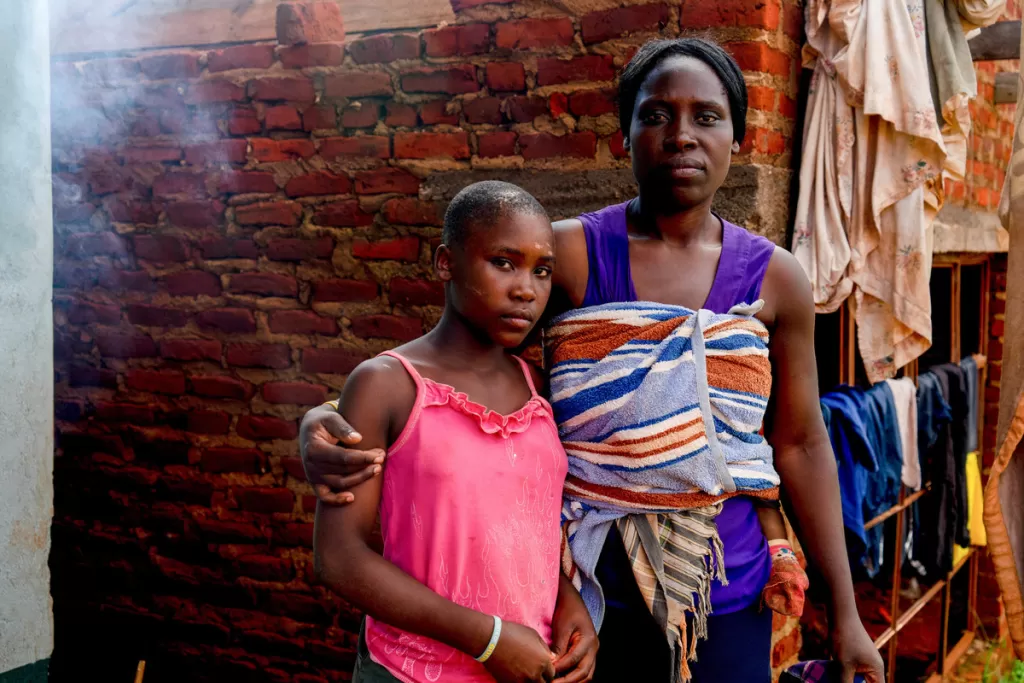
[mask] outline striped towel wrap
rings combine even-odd
[[[676,680],[689,680],[688,659],[693,659],[697,639],[705,637],[712,579],[725,581],[722,545],[715,522],[723,500],[737,494],[777,500],[779,479],[772,465],[772,451],[760,432],[771,387],[767,328],[753,317],[764,304],[734,307],[727,315],[645,302],[614,303],[574,310],[555,319],[545,333],[545,350],[550,370],[551,402],[569,462],[563,509],[563,568],[580,591],[598,629],[604,614],[603,594],[595,576],[597,562],[612,523],[620,530],[638,585],[654,617],[665,631],[676,665]],[[687,634],[687,612],[692,613],[693,634]]]

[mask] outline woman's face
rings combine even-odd
[[[654,203],[659,210],[672,212],[694,207],[710,201],[727,176],[733,151],[739,151],[734,139],[730,107],[724,86],[714,71],[702,61],[691,57],[674,56],[664,60],[648,74],[637,95],[628,142],[634,174],[645,202]]]

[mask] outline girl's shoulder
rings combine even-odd
[[[342,393],[342,405],[360,405],[395,419],[410,412],[415,402],[417,391],[416,382],[400,360],[392,356],[382,354],[362,362],[347,376]]]

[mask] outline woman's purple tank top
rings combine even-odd
[[[711,599],[715,615],[726,614],[750,607],[758,600],[769,575],[770,563],[766,541],[752,502],[747,498],[734,498],[725,502],[717,521],[719,532],[724,544],[727,586],[717,582],[712,586]],[[589,277],[582,306],[637,300],[630,265],[626,213],[629,201],[581,216],[588,249]],[[751,303],[758,299],[765,274],[776,245],[723,219],[723,244],[719,264],[711,290],[703,307],[715,313],[725,313],[738,303]],[[625,557],[612,557],[606,552],[601,559],[602,586],[609,604],[615,604],[617,595],[625,596],[631,592],[611,584],[633,580],[629,563]]]

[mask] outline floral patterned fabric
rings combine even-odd
[[[818,312],[833,312],[852,294],[860,347],[869,380],[876,382],[894,376],[897,369],[922,354],[931,344],[930,280],[933,220],[941,205],[941,174],[947,155],[930,90],[923,0],[808,0],[806,9],[807,43],[804,49],[804,66],[814,70],[808,103],[793,250],[811,280]]]

